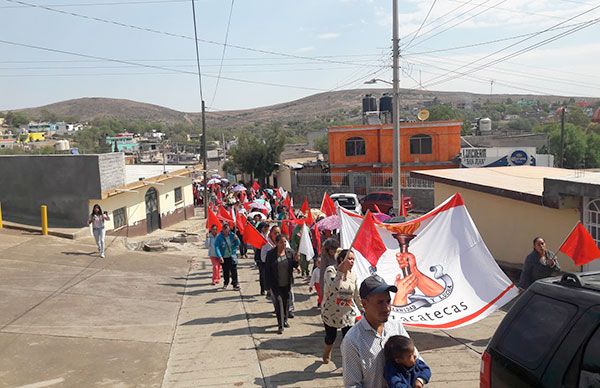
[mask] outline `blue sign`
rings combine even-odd
[[[512,165],[521,166],[527,164],[529,159],[527,153],[521,150],[517,150],[512,153],[510,157],[510,161]]]

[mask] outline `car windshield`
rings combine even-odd
[[[334,200],[341,206],[344,207],[354,207],[356,204],[354,198],[348,197],[339,197]]]

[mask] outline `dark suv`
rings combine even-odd
[[[522,294],[500,324],[482,357],[480,376],[480,387],[570,387],[600,387],[600,271],[575,274],[566,273],[560,278],[551,278],[537,281]]]

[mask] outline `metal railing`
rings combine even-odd
[[[338,191],[351,189],[361,191],[383,191],[392,190],[392,173],[364,173],[360,172],[340,173],[305,173],[299,172],[295,174],[296,185],[301,186],[306,186],[329,187],[334,188]],[[410,173],[402,173],[402,187],[409,189],[432,189],[434,185],[432,181],[410,177]]]

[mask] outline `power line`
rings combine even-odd
[[[534,33],[529,33],[491,40],[467,45],[453,47],[441,49],[434,49],[427,51],[402,53],[404,57],[409,56],[426,54],[443,52],[461,50],[461,49],[477,47],[511,40],[518,39],[524,37],[532,36],[537,34],[537,32],[532,32]],[[549,29],[552,30],[559,30],[582,25],[587,22],[582,22],[580,23],[576,23]]]
[[[523,15],[524,14],[536,16],[540,16],[548,18],[557,19],[563,19],[559,16],[552,15],[541,13],[533,12],[525,10],[519,10],[501,7],[496,7],[497,10],[501,10],[507,12],[519,14]],[[446,0],[451,2],[460,3],[465,3],[465,1],[457,0]]]
[[[157,30],[123,23],[112,20],[89,16],[72,12],[65,11],[18,0],[7,0],[5,1],[42,9],[53,12],[103,23],[115,25],[121,27],[129,28],[140,31],[153,33],[173,37],[182,38],[190,40],[194,40],[194,37]],[[237,45],[227,44],[226,46],[237,49],[265,54],[274,55],[291,58],[304,59],[311,59],[316,61],[341,64],[357,64],[346,61],[340,61],[317,57],[309,57],[298,55],[267,50],[259,49]],[[217,42],[212,40],[197,38],[196,41],[215,45],[223,46],[225,43]]]
[[[573,28],[520,50],[513,53],[487,63],[474,69],[471,69],[470,72],[475,72],[499,62],[517,56],[551,42],[590,26],[600,21],[600,18],[590,20],[579,26]],[[600,8],[600,4],[588,10],[567,19],[549,28],[543,30],[530,37],[525,38],[519,41],[494,52],[460,67],[454,70],[453,73],[460,75],[459,70],[481,61],[494,55],[551,30],[552,29],[576,18]],[[441,81],[435,81],[443,77],[437,77],[425,83],[429,86],[457,78],[457,76],[450,76],[447,80]]]
[[[424,39],[422,39],[414,45],[419,45],[426,41],[427,41],[443,33],[476,17],[495,8],[500,5],[508,1],[509,0],[500,0],[500,1],[491,6],[486,8],[479,12],[470,16],[451,26],[445,29],[427,37]],[[485,4],[491,0],[487,0],[483,3],[479,4],[474,8],[472,10],[477,8]],[[433,29],[424,34],[422,35],[427,35],[428,33],[433,31]],[[405,50],[409,48],[407,45],[404,49]]]
[[[460,9],[461,8],[475,0],[470,0],[458,6],[434,19],[428,22],[423,26],[428,26],[445,17]],[[401,37],[400,38],[401,41],[408,38],[416,32],[418,30],[415,30]],[[454,17],[452,20],[457,17]]]
[[[406,46],[407,47],[411,46],[410,45],[418,35],[420,32],[424,24],[427,20],[431,13],[437,1],[438,0],[433,0],[433,1],[425,17],[419,27],[415,33],[412,38]]]
[[[184,74],[196,75],[199,73],[189,71],[181,70],[160,66],[146,64],[123,60],[96,56],[68,51],[21,43],[3,40],[0,40],[1,43],[22,47],[24,47],[57,53],[64,54],[105,61],[130,65],[167,71]],[[227,77],[220,77],[223,79],[236,82],[261,85],[297,89],[303,90],[318,91],[322,92],[327,90],[316,88],[306,87],[294,85],[257,81],[242,79]],[[206,75],[204,77],[215,78],[217,76]]]
[[[231,4],[230,9],[227,25],[226,31],[220,63],[219,70],[214,91],[210,105],[213,105],[217,92],[219,84],[221,74],[223,66],[223,62],[225,55],[228,39],[229,32],[231,21],[232,14],[235,0],[231,0]]]
[[[145,1],[117,2],[95,3],[82,3],[60,4],[51,4],[45,5],[51,7],[71,7],[94,6],[103,6],[126,5],[135,5],[156,4],[179,3],[187,2],[187,0],[143,0]],[[20,5],[18,6],[0,6],[0,9],[13,9],[26,8],[30,6],[26,5]]]

